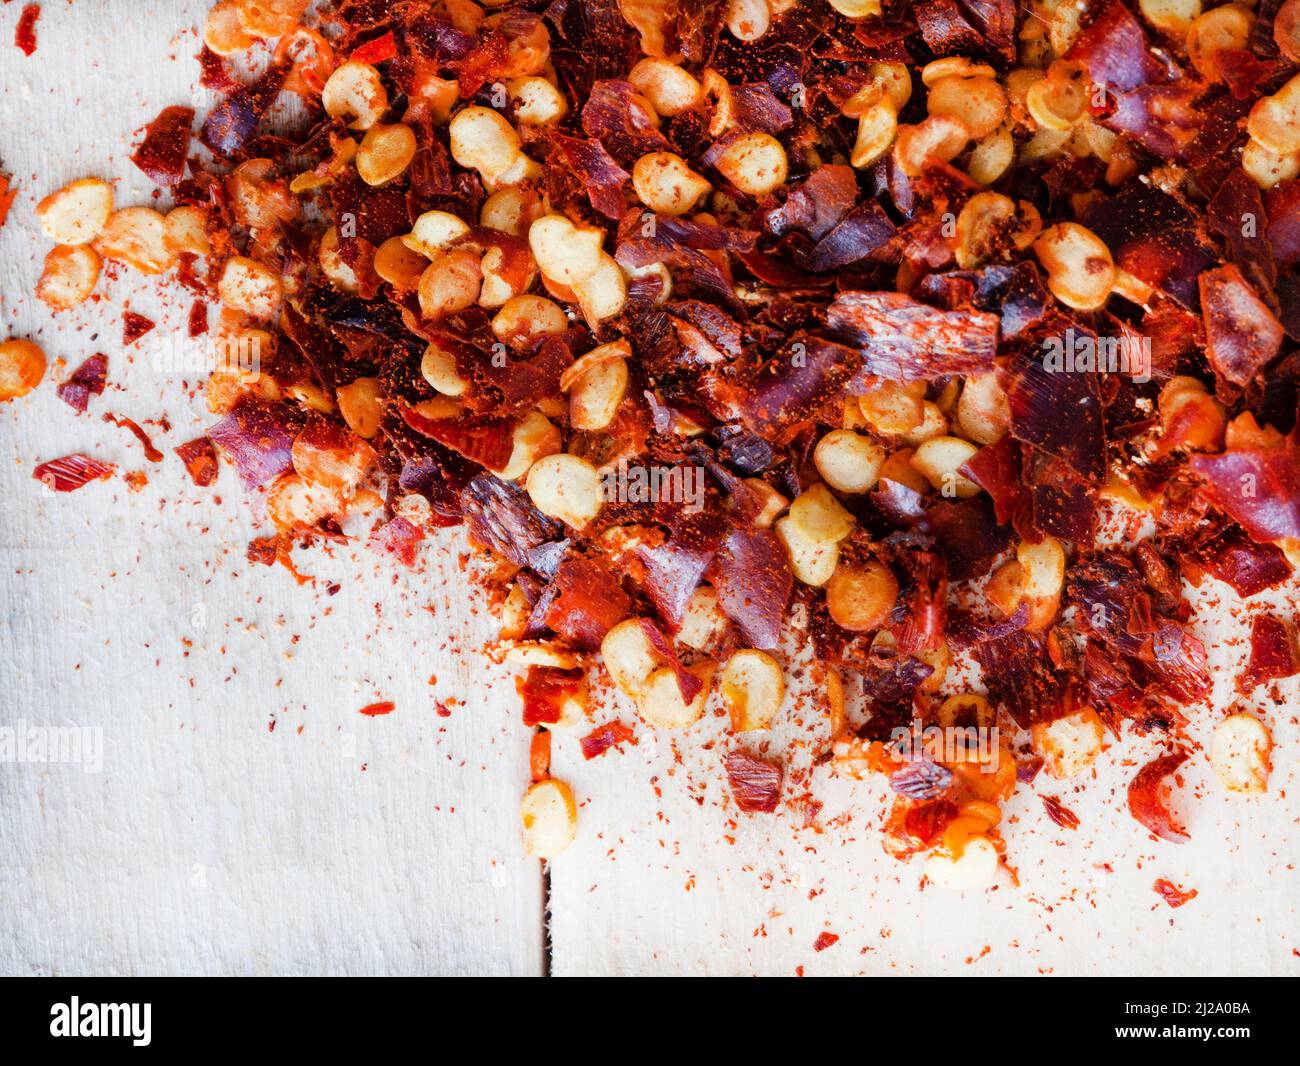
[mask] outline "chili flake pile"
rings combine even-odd
[[[550,773],[549,729],[587,721],[589,672],[604,669],[651,729],[688,729],[717,693],[735,733],[720,763],[739,811],[770,814],[782,805],[783,760],[750,747],[784,707],[790,636],[810,644],[831,726],[826,772],[885,774],[895,797],[883,839],[893,855],[926,854],[927,877],[957,890],[989,884],[1002,860],[1001,805],[1034,772],[1073,778],[1093,764],[1108,732],[1160,732],[1169,750],[1135,774],[1128,796],[1132,816],[1168,841],[1187,837],[1163,793],[1187,757],[1186,712],[1209,696],[1212,682],[1183,589],[1210,574],[1246,597],[1284,585],[1300,557],[1300,0],[1206,6],[1199,0],[481,0],[345,0],[319,15],[303,0],[220,0],[203,29],[202,84],[223,94],[210,114],[165,108],[132,157],[172,207],[117,207],[110,184],[88,177],[46,197],[37,212],[53,247],[36,293],[56,313],[90,297],[105,259],[154,275],[172,273],[192,292],[191,335],[208,336],[207,303],[221,304],[207,402],[217,422],[180,452],[197,484],[211,484],[221,455],[276,526],[251,555],[272,562],[305,535],[338,538],[345,515],[379,511],[368,545],[410,567],[432,528],[459,525],[491,559],[507,659],[519,665],[524,721],[535,730],[522,820],[529,853],[549,859],[575,838],[574,795]],[[1272,736],[1262,719],[1237,712],[1215,728],[1210,762],[1228,789],[1266,791]],[[1258,618],[1241,692],[1300,671],[1292,618]],[[37,387],[45,369],[40,348],[19,338],[0,345],[0,396],[9,400]],[[113,471],[80,454],[41,465],[36,475],[61,492]],[[582,740],[587,759],[637,740],[628,723],[607,720]],[[935,727],[971,741],[958,750],[901,744]],[[303,103],[296,124],[272,117],[286,92]],[[954,681],[964,662],[982,671],[982,693]],[[83,411],[104,366],[70,395]],[[1119,520],[1142,536],[1103,536]],[[1060,826],[1079,820],[1052,797]],[[153,324],[126,318],[131,341]]]

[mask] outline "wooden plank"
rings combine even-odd
[[[170,449],[211,423],[192,375],[160,373],[152,367],[153,343],[184,336],[185,305],[129,272],[101,284],[102,304],[55,318],[29,296],[48,245],[32,215],[36,200],[68,180],[89,175],[117,178],[118,204],[150,203],[151,185],[127,160],[134,134],[166,104],[190,102],[197,72],[195,24],[208,3],[44,4],[37,53],[28,60],[10,44],[20,4],[0,8],[0,165],[15,175],[20,193],[0,238],[0,333],[31,336],[71,367],[96,350],[109,353],[111,388],[80,418],[54,396],[55,368],[37,392],[0,410],[6,461],[0,468],[0,621],[3,625],[0,725],[100,729],[104,765],[96,774],[77,764],[0,763],[0,910],[17,917],[0,931],[0,973],[343,973],[537,974],[543,971],[542,898],[538,865],[524,858],[518,836],[518,798],[527,780],[526,742],[509,680],[476,653],[494,627],[465,586],[462,534],[447,533],[420,572],[408,575],[359,548],[299,555],[316,585],[299,588],[288,571],[247,564],[243,547],[257,530],[229,467],[211,490],[192,487]],[[148,487],[131,493],[120,478],[67,495],[46,494],[30,474],[35,463],[79,448],[149,475]],[[171,430],[146,426],[168,458],[154,467],[130,435],[98,419],[107,410],[144,422],[167,415]],[[120,303],[125,299],[160,325],[132,354],[121,350]],[[396,702],[392,715],[369,718],[357,710],[379,698]],[[435,701],[460,698],[444,718]]]

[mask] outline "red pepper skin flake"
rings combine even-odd
[[[370,717],[387,715],[393,712],[395,708],[395,704],[390,701],[383,701],[370,704],[360,709],[359,714]]]
[[[208,317],[208,306],[205,300],[195,299],[191,306],[188,317],[188,334],[192,338],[206,334],[209,328]]]
[[[530,743],[529,760],[531,781],[536,782],[544,780],[549,777],[551,754],[552,733],[547,729],[539,728],[534,733]]]
[[[219,473],[219,465],[215,449],[210,439],[204,436],[177,446],[174,450],[185,464],[188,474],[197,486],[206,487],[214,483]]]
[[[736,751],[728,754],[725,760],[725,768],[737,806],[743,811],[749,812],[768,813],[774,812],[779,802],[783,772],[781,763],[762,760],[743,752]]]
[[[63,492],[74,491],[94,480],[104,480],[111,476],[116,468],[113,464],[100,461],[79,453],[75,453],[40,464],[33,470],[33,477],[54,491]]]
[[[397,50],[394,34],[390,31],[378,37],[364,43],[357,47],[351,54],[349,58],[356,61],[363,62],[373,65],[393,59],[397,56]]]
[[[151,439],[141,427],[131,419],[107,413],[102,417],[104,421],[114,424],[131,432],[144,447],[146,457],[149,462],[158,463],[163,460],[163,453],[154,446]]]
[[[1136,820],[1157,836],[1175,843],[1184,843],[1190,838],[1185,830],[1174,818],[1161,793],[1165,778],[1175,773],[1188,756],[1185,752],[1157,758],[1143,767],[1128,786],[1128,801],[1130,812]]]
[[[35,27],[41,11],[40,4],[28,4],[23,8],[15,33],[15,45],[28,56],[32,55],[36,50],[37,42]]]
[[[1257,615],[1252,622],[1250,658],[1247,667],[1236,679],[1237,692],[1247,696],[1258,685],[1266,681],[1293,676],[1300,672],[1300,652],[1294,635],[1285,621],[1268,615]]]
[[[1153,883],[1153,888],[1171,908],[1176,908],[1181,906],[1198,896],[1198,890],[1194,889],[1184,890],[1166,879],[1160,878]]]
[[[105,387],[107,371],[107,357],[100,352],[87,358],[62,384],[56,388],[56,394],[78,413],[85,413],[90,395],[101,395]]]
[[[366,546],[372,551],[392,556],[408,569],[416,562],[418,546],[424,538],[423,529],[401,516],[396,516],[388,522],[376,527],[370,535]]]
[[[612,747],[616,747],[624,742],[636,743],[634,731],[622,721],[616,720],[598,727],[590,733],[581,738],[580,744],[584,759],[589,760],[601,756]]]
[[[131,158],[133,163],[157,185],[169,187],[183,180],[195,113],[191,107],[170,106],[163,109],[148,127],[143,141]]]
[[[1069,809],[1062,804],[1059,797],[1044,795],[1040,797],[1050,818],[1058,825],[1066,829],[1075,830],[1080,824],[1078,817]]]
[[[525,676],[516,678],[516,689],[522,698],[523,721],[526,726],[555,725],[563,720],[567,709],[575,702],[585,708],[587,700],[587,686],[585,673],[582,669],[570,670],[535,666],[529,668]]]
[[[128,346],[133,344],[150,331],[155,328],[155,323],[147,317],[131,311],[125,311],[123,317],[123,345]]]
[[[0,174],[0,228],[4,225],[6,218],[17,192],[16,188],[11,185],[11,178],[7,175]]]
[[[838,935],[824,930],[818,937],[814,944],[814,951],[821,952],[834,945],[839,939]]]

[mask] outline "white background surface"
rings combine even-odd
[[[40,197],[78,176],[116,178],[118,205],[151,202],[152,185],[127,161],[136,133],[167,103],[198,104],[195,24],[205,3],[45,3],[31,59],[11,46],[20,3],[0,6],[0,169],[13,175],[20,193],[0,238],[0,334],[32,337],[62,361],[33,395],[0,409],[0,723],[102,728],[104,770],[0,763],[0,973],[540,973],[546,965],[541,870],[520,854],[516,804],[527,779],[527,736],[508,677],[475,653],[494,632],[479,600],[465,591],[462,534],[445,532],[412,575],[358,550],[297,552],[298,567],[321,580],[300,588],[285,569],[250,567],[242,553],[257,529],[229,467],[211,490],[192,487],[171,450],[212,422],[184,376],[153,371],[146,350],[121,349],[121,301],[159,320],[158,336],[183,333],[188,298],[161,299],[163,287],[128,274],[100,284],[101,304],[55,318],[29,296],[48,247],[31,210]],[[676,739],[639,730],[641,743],[584,763],[574,734],[556,737],[553,772],[572,783],[581,806],[578,843],[552,867],[552,965],[554,973],[1148,973],[1300,973],[1296,686],[1284,702],[1242,701],[1270,721],[1277,744],[1272,790],[1263,800],[1230,799],[1215,788],[1202,752],[1189,762],[1181,801],[1193,840],[1182,847],[1152,840],[1124,810],[1124,786],[1155,746],[1137,737],[1114,744],[1094,776],[1076,785],[1037,781],[1009,803],[1007,837],[1021,883],[965,899],[919,889],[920,869],[885,857],[876,832],[884,810],[880,785],[839,780],[805,769],[826,734],[815,709],[792,697],[770,749],[789,752],[788,801],[810,791],[825,807],[810,829],[793,801],[775,818],[736,814],[719,768],[729,741],[716,714]],[[68,495],[46,495],[30,475],[34,464],[78,449],[119,464],[118,477]],[[111,388],[79,418],[55,396],[54,385],[95,350],[109,354]],[[1243,627],[1218,610],[1210,646],[1223,708],[1244,658]],[[128,433],[99,420],[106,410],[140,420],[168,456],[155,467]],[[1036,793],[1057,794],[1083,821],[1075,833],[1053,825]],[[1171,911],[1151,889],[1157,876],[1200,891],[1185,907]],[[633,708],[612,695],[595,719],[635,721]],[[397,703],[393,715],[365,719],[357,709],[380,698]],[[1215,713],[1195,711],[1191,735],[1206,741]],[[119,474],[144,469],[150,483],[133,493]],[[827,951],[812,950],[823,930],[840,937]],[[434,701],[459,700],[443,718]]]

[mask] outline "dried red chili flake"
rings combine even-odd
[[[818,937],[813,946],[815,952],[819,952],[823,951],[832,946],[840,939],[838,935],[824,930]]]
[[[732,533],[717,554],[706,575],[717,590],[720,608],[739,628],[753,648],[774,649],[779,641],[783,617],[793,586],[793,578],[788,555],[775,534],[768,530],[738,530]]]
[[[918,842],[923,847],[933,843],[958,813],[957,805],[948,800],[939,800],[910,806],[902,820],[902,828],[906,835]]]
[[[133,163],[157,185],[168,187],[176,185],[184,176],[195,113],[194,109],[180,106],[170,106],[163,109],[147,128],[144,139],[131,158]]]
[[[404,566],[410,568],[415,564],[419,545],[424,539],[424,529],[399,515],[376,527],[371,533],[366,546],[372,551],[392,556]]]
[[[1273,313],[1234,264],[1201,273],[1199,283],[1207,341],[1207,357],[1217,377],[1233,385],[1244,387],[1279,355],[1284,338],[1284,330]]]
[[[131,432],[143,446],[147,460],[154,463],[162,462],[163,453],[156,448],[148,435],[134,420],[109,413],[104,413],[103,421],[114,424]]]
[[[380,701],[360,708],[359,714],[370,717],[381,716],[389,714],[395,710],[395,703],[391,701]]]
[[[622,588],[618,578],[604,563],[587,559],[575,559],[561,563],[555,572],[550,591],[554,594],[544,618],[545,625],[570,641],[575,649],[585,651],[596,651],[607,632],[631,613],[632,601]]]
[[[1300,426],[1280,444],[1272,447],[1241,447],[1230,449],[1218,455],[1194,455],[1187,461],[1191,470],[1205,479],[1207,495],[1217,507],[1241,524],[1253,539],[1263,542],[1300,538]]]
[[[223,59],[204,45],[198,56],[201,72],[199,83],[202,87],[221,93],[227,93],[239,87],[239,82]]]
[[[155,328],[155,322],[143,315],[128,310],[123,313],[123,346],[129,346]]]
[[[774,812],[779,802],[783,773],[782,763],[763,760],[741,751],[733,751],[726,756],[724,764],[736,804],[742,811],[768,813]]]
[[[1063,805],[1058,797],[1054,796],[1042,795],[1040,797],[1049,816],[1057,825],[1070,830],[1076,829],[1080,823],[1078,817],[1069,809]]]
[[[512,432],[514,424],[513,419],[484,416],[468,418],[449,418],[431,419],[410,408],[404,408],[401,413],[404,420],[410,428],[449,448],[468,459],[491,470],[504,468],[513,449]]]
[[[529,760],[531,781],[537,782],[546,779],[549,775],[551,759],[552,735],[550,729],[538,728],[534,733],[530,741]]]
[[[1166,904],[1172,908],[1176,908],[1181,906],[1198,896],[1198,890],[1194,889],[1183,890],[1173,883],[1161,877],[1153,883],[1153,890],[1160,895]]]
[[[75,453],[39,464],[33,471],[33,477],[51,490],[61,492],[71,492],[95,480],[106,480],[116,469],[113,464],[100,461],[79,453]]]
[[[684,704],[689,705],[694,701],[703,687],[703,680],[696,674],[687,669],[674,648],[661,631],[650,619],[641,618],[640,627],[654,651],[674,671],[679,690]]]
[[[1130,812],[1135,819],[1155,835],[1174,843],[1184,843],[1190,838],[1182,825],[1176,820],[1168,805],[1165,793],[1167,785],[1166,778],[1172,776],[1187,759],[1187,753],[1178,753],[1157,758],[1144,766],[1128,785],[1128,804]]]
[[[585,673],[582,669],[567,670],[545,667],[530,667],[525,676],[516,678],[516,688],[522,699],[523,709],[523,721],[526,726],[556,725],[573,712],[575,708],[585,706],[587,689]]]
[[[1271,615],[1258,615],[1253,619],[1250,642],[1250,656],[1246,668],[1236,679],[1236,688],[1242,695],[1249,695],[1260,683],[1293,676],[1300,673],[1300,652],[1294,632],[1286,622]]]
[[[190,477],[197,486],[206,487],[214,483],[218,475],[219,466],[215,448],[210,439],[205,436],[187,442],[176,447],[174,451],[183,461]]]
[[[22,9],[15,33],[15,44],[27,56],[33,55],[37,47],[37,41],[35,27],[41,12],[40,4],[28,4]]]
[[[85,413],[90,395],[101,395],[105,387],[108,364],[106,355],[98,353],[87,358],[56,390],[56,394],[78,413]]]
[[[197,299],[192,302],[188,315],[188,334],[192,338],[206,334],[209,328],[208,319],[208,306],[205,300]]]
[[[263,115],[275,100],[290,69],[287,64],[272,65],[254,82],[235,88],[209,115],[200,132],[200,139],[217,155],[228,158],[237,155],[257,131]]]
[[[350,60],[376,65],[394,58],[398,55],[395,36],[391,30],[377,37],[363,43],[353,50],[349,57]]]
[[[287,405],[244,398],[237,402],[228,415],[209,429],[208,437],[232,461],[241,480],[247,488],[259,488],[292,468],[292,444],[301,420]]]
[[[945,767],[928,760],[918,759],[891,774],[889,778],[890,787],[896,792],[911,799],[920,800],[935,799],[944,793],[952,783],[953,777],[952,772]]]
[[[11,185],[11,177],[0,173],[0,228],[4,225],[9,211],[16,196],[17,189]]]
[[[621,721],[616,720],[598,727],[580,739],[580,745],[584,758],[590,760],[604,754],[611,748],[626,742],[636,743],[634,730]]]

